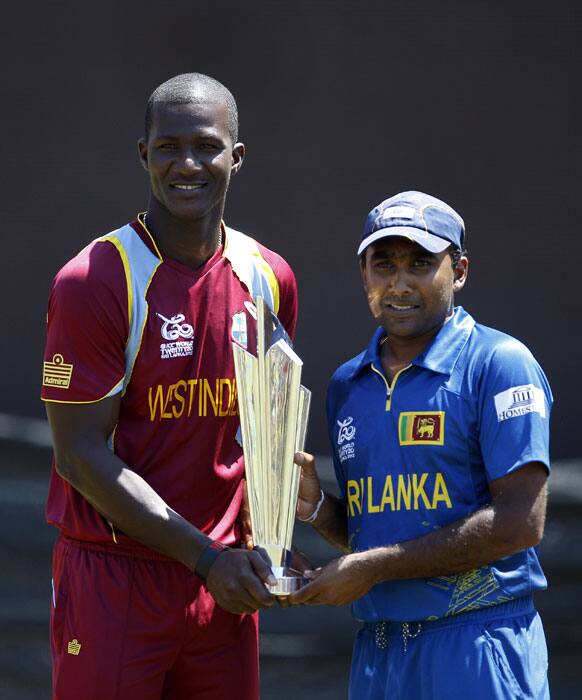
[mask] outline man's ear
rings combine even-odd
[[[232,160],[231,175],[235,175],[240,169],[242,165],[246,151],[245,147],[243,143],[237,142],[234,146],[232,152]]]
[[[454,268],[454,272],[453,291],[455,293],[461,291],[465,284],[468,275],[469,261],[466,256],[461,256],[458,261]]]
[[[149,172],[147,156],[148,154],[148,148],[146,140],[142,137],[137,142],[139,158],[142,166],[146,172]]]

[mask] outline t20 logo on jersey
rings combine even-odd
[[[344,462],[355,457],[355,444],[354,440],[356,432],[356,428],[353,424],[354,417],[350,416],[342,420],[337,420],[336,422],[339,428],[337,440],[338,450],[338,457],[341,462]]]
[[[160,343],[160,354],[162,359],[184,356],[189,356],[193,355],[193,340],[194,332],[192,324],[184,323],[185,319],[184,314],[177,314],[168,318],[156,311],[156,316],[162,321],[161,332],[162,339],[175,342]],[[178,340],[180,338],[185,340]]]
[[[399,445],[416,445],[425,444],[444,445],[444,437],[445,412],[441,411],[430,412],[424,411],[419,412],[401,412],[399,418]]]

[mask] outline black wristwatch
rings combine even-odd
[[[229,549],[229,547],[217,541],[211,541],[202,551],[197,561],[195,568],[195,573],[204,581],[205,581],[212,566],[220,554]]]

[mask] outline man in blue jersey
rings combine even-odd
[[[350,697],[359,700],[385,698],[411,700],[548,698],[547,653],[542,624],[532,602],[532,592],[547,587],[536,550],[544,531],[549,453],[549,416],[553,397],[543,372],[527,348],[513,337],[478,324],[462,307],[454,307],[454,296],[465,284],[469,264],[464,249],[464,225],[460,216],[444,202],[420,192],[403,192],[383,202],[369,213],[358,253],[370,310],[380,325],[366,350],[340,367],[331,380],[327,400],[328,426],[341,499],[323,493],[310,454],[298,454],[303,473],[297,513],[346,554],[313,573],[311,583],[290,598],[291,604],[352,604],[354,616],[364,622],[355,642],[350,679]]]

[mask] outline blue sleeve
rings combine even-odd
[[[337,384],[332,380],[327,390],[326,405],[326,409],[328,429],[328,433],[333,463],[336,479],[341,496],[345,501],[346,497],[346,477],[342,466],[339,460],[337,450],[337,442],[335,434],[336,417],[335,404],[335,395],[337,391]]]
[[[503,477],[530,462],[541,462],[550,470],[549,445],[549,420],[553,399],[548,382],[541,368],[527,348],[516,339],[508,338],[499,343],[489,358],[480,379],[479,396],[479,441],[488,481]]]

